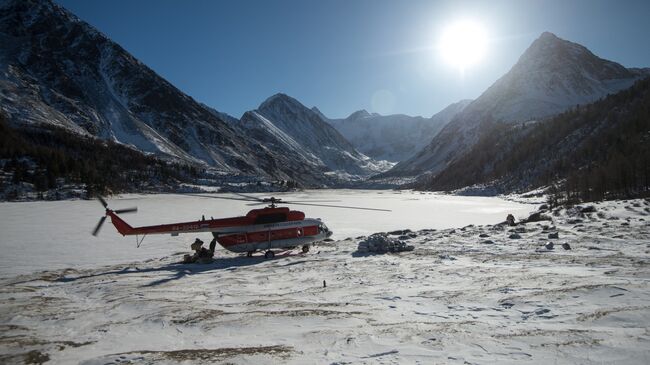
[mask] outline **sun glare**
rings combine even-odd
[[[483,27],[475,22],[466,20],[453,23],[445,29],[440,40],[439,49],[443,58],[452,66],[457,68],[462,72],[469,67],[475,65],[481,61],[485,54],[487,46],[487,36]]]

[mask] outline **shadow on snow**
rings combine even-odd
[[[156,280],[141,286],[144,287],[151,287],[182,279],[186,276],[191,275],[222,271],[234,271],[241,267],[245,267],[260,264],[265,262],[272,263],[279,259],[304,256],[302,253],[294,253],[288,251],[279,254],[273,259],[266,259],[262,256],[246,257],[242,256],[213,259],[211,263],[201,264],[196,263],[186,264],[177,262],[170,263],[157,267],[144,268],[140,269],[136,265],[119,270],[114,270],[86,275],[71,277],[62,277],[57,279],[58,282],[73,282],[79,280],[112,275],[134,275],[150,273],[171,273],[167,277]],[[311,260],[303,260],[281,265],[286,266],[302,263]]]

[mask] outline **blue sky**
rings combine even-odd
[[[316,106],[329,117],[344,117],[359,109],[378,112],[430,116],[457,100],[477,97],[512,66],[524,50],[544,31],[550,31],[561,37],[584,45],[598,56],[618,62],[628,67],[650,67],[650,1],[524,1],[484,1],[280,0],[275,1],[225,0],[115,0],[109,1],[55,0],[114,40],[155,71],[195,99],[236,117],[255,108],[270,95],[280,92],[293,96],[309,107]],[[435,48],[443,29],[458,19],[472,19],[482,25],[489,37],[487,51],[481,62],[461,73],[443,61]]]

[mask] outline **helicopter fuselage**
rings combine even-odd
[[[291,210],[285,207],[268,207],[249,211],[246,216],[216,219],[203,219],[196,221],[138,227],[132,227],[111,210],[107,208],[106,215],[111,217],[111,221],[121,235],[129,235],[169,234],[173,236],[190,233],[211,232],[221,246],[230,251],[239,253],[275,249],[284,249],[307,245],[330,237],[332,233],[323,222],[318,219],[306,218],[303,212]]]

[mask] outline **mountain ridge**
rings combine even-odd
[[[247,112],[242,116],[241,123],[249,132],[255,130],[256,135],[266,134],[265,141],[273,143],[278,152],[282,151],[281,145],[285,145],[287,151],[292,149],[298,152],[308,164],[328,169],[330,173],[347,176],[355,180],[365,176],[382,171],[383,165],[377,164],[368,157],[360,153],[334,128],[321,118],[322,114],[308,108],[297,100],[283,93],[277,93],[263,101],[256,110]]]
[[[375,159],[391,161],[395,163],[409,158],[430,142],[435,136],[452,118],[469,104],[470,100],[462,100],[448,106],[431,117],[413,116],[402,114],[382,115],[368,112],[364,109],[352,113],[345,119],[327,119],[329,123],[348,139],[359,151]]]
[[[628,87],[645,74],[645,69],[627,69],[617,63],[599,58],[583,46],[562,39],[549,32],[545,32],[533,42],[509,71],[501,77],[443,128],[428,145],[411,158],[398,164],[392,169],[376,178],[414,178],[422,174],[437,174],[459,158],[475,144],[483,133],[488,133],[494,124],[503,123],[518,123],[550,117],[577,105],[593,102],[600,98]]]
[[[262,179],[290,179],[314,186],[323,186],[318,180],[318,174],[329,183],[342,181],[326,177],[328,169],[314,168],[303,181],[295,160],[287,159],[287,155],[294,153],[291,149],[275,150],[260,144],[257,139],[243,133],[239,120],[196,101],[167,81],[100,32],[51,0],[2,0],[0,6],[0,108],[13,125],[31,124],[60,126],[78,134],[117,142],[163,159],[215,169],[221,173],[246,175]],[[323,122],[322,130],[330,139],[330,147],[345,152],[338,159],[347,174],[367,176],[372,170],[372,161],[361,155],[331,127]],[[277,94],[267,99],[260,107],[267,114],[272,112],[273,99],[283,100],[289,97],[285,94]],[[319,123],[320,117],[310,110],[306,122]],[[336,161],[326,161],[325,166],[336,168]],[[274,123],[286,123],[286,119],[277,119]],[[357,166],[347,160],[356,159]],[[327,155],[330,151],[319,150]]]

